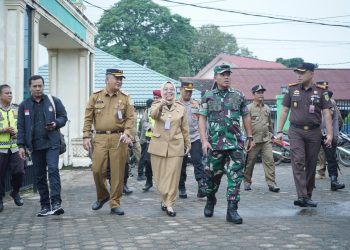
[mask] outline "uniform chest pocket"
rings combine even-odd
[[[251,120],[252,122],[256,122],[259,121],[260,117],[260,115],[256,113],[252,113],[254,114],[251,114]]]
[[[95,115],[99,115],[102,114],[103,110],[104,112],[105,104],[103,103],[96,103],[94,106],[94,111]]]
[[[292,102],[292,107],[296,108],[300,107],[301,97],[302,96],[292,96],[291,100]]]
[[[321,97],[317,95],[313,95],[315,96],[311,96],[310,101],[311,99],[311,103],[315,104],[319,104],[320,102]]]
[[[125,116],[126,104],[122,102],[118,102],[115,106],[114,109],[115,107],[115,118],[118,120],[124,120]]]
[[[211,111],[221,111],[221,102],[219,101],[215,101],[216,100],[212,101],[208,101],[208,110]]]

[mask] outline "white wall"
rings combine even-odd
[[[62,101],[66,108],[68,113],[68,117],[71,122],[70,125],[70,138],[81,138],[82,136],[84,109],[88,99],[89,75],[89,52],[86,50],[48,50],[49,58],[49,71],[50,93],[55,96],[59,97]]]

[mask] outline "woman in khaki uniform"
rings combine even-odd
[[[161,204],[161,209],[167,212],[168,215],[172,217],[176,216],[176,212],[172,209],[176,199],[183,158],[183,156],[189,152],[191,145],[190,141],[186,110],[184,106],[179,102],[175,102],[175,94],[176,96],[175,86],[169,81],[161,85],[161,91],[162,99],[153,103],[151,107],[151,116],[155,121],[153,132],[148,151],[150,153],[151,157],[152,170],[158,190],[160,194]]]

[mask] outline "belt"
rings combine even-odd
[[[291,123],[291,127],[292,126],[296,128],[302,129],[306,131],[314,129],[320,127],[320,125],[299,125]]]
[[[98,131],[98,130],[94,132],[97,134],[115,134],[124,132],[124,130],[116,130],[102,131]]]

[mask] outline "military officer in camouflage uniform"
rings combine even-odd
[[[207,202],[204,210],[204,214],[207,218],[213,216],[216,199],[215,194],[218,190],[221,179],[225,171],[225,166],[227,166],[227,191],[226,195],[228,203],[226,220],[240,225],[243,221],[237,212],[238,204],[240,197],[240,186],[244,176],[243,172],[245,155],[245,143],[242,139],[242,134],[240,126],[240,115],[243,119],[243,123],[247,136],[247,151],[250,151],[254,144],[252,135],[251,120],[243,93],[235,89],[230,87],[231,73],[231,66],[223,64],[214,68],[214,77],[217,88],[206,92],[202,98],[200,113],[199,127],[202,144],[203,153],[208,156],[208,164],[205,168],[207,190]],[[206,133],[206,127],[208,121],[208,139]]]
[[[252,103],[247,106],[249,110],[252,122],[253,138],[256,144],[252,151],[248,154],[246,166],[244,173],[245,177],[244,186],[245,191],[251,190],[252,177],[254,168],[258,154],[260,153],[262,157],[262,161],[265,174],[265,179],[267,183],[268,187],[271,192],[279,192],[280,188],[276,186],[275,179],[275,167],[272,150],[272,146],[271,139],[273,136],[273,128],[271,118],[271,111],[269,107],[263,102],[264,98],[264,92],[267,90],[260,84],[253,86],[252,91],[253,97],[254,99]]]
[[[330,110],[332,106],[327,90],[321,85],[314,84],[314,65],[310,63],[303,63],[294,69],[298,82],[289,84],[288,92],[285,95],[282,104],[283,106],[278,125],[277,139],[282,138],[282,130],[290,110],[290,127],[288,132],[290,143],[292,167],[293,173],[298,199],[294,201],[294,206],[307,207],[316,207],[317,203],[311,200],[313,190],[315,185],[315,176],[318,154],[320,149],[322,136],[320,127],[323,115],[327,132],[323,143],[330,148],[333,138],[332,120]]]

